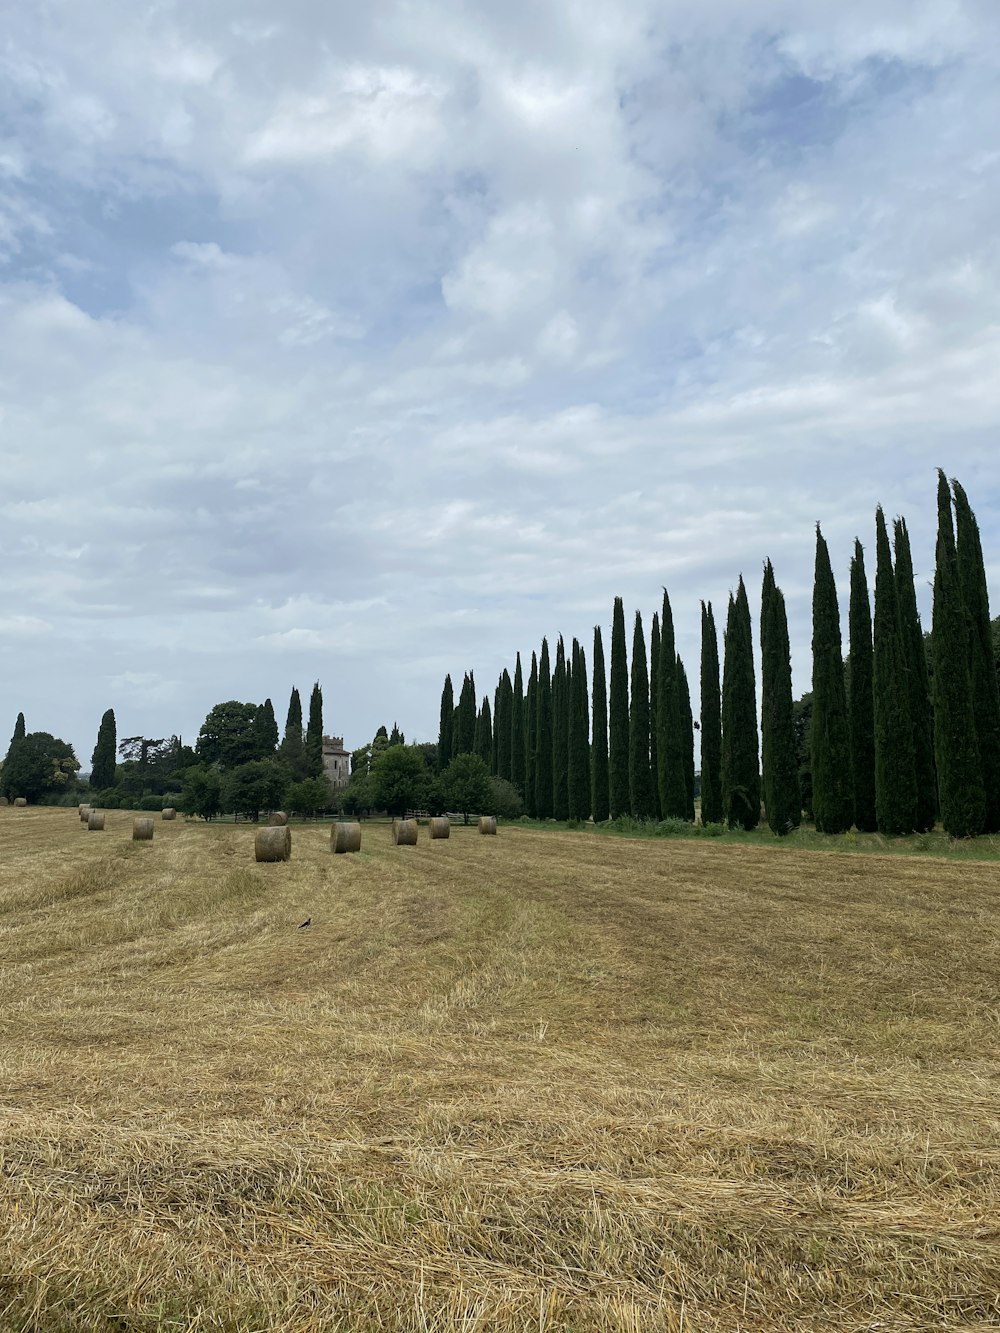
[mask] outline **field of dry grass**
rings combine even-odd
[[[131,814],[110,812],[105,833],[87,833],[71,810],[0,810],[0,1324],[3,1330],[479,1330],[836,1330],[979,1329],[1000,1326],[1000,966],[997,864],[744,848],[683,840],[631,841],[505,829],[495,840],[458,828],[449,841],[395,849],[385,828],[367,829],[361,856],[331,857],[325,827],[295,829],[291,863],[255,866],[248,827],[158,824],[152,844],[130,842]]]

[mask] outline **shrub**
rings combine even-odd
[[[492,812],[496,817],[506,820],[518,819],[523,813],[524,809],[523,801],[518,790],[510,781],[494,775],[490,780]]]

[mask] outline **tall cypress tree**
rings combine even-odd
[[[817,523],[815,575],[813,602],[813,709],[811,733],[811,757],[813,780],[813,811],[816,830],[826,833],[841,833],[850,829],[853,818],[853,799],[851,785],[850,748],[839,609],[835,583],[826,542]]]
[[[862,544],[856,538],[854,555],[851,562],[849,618],[850,647],[849,652],[849,670],[850,684],[849,709],[854,822],[860,832],[872,832],[877,828],[876,805],[872,627],[869,593]]]
[[[917,793],[909,692],[900,686],[905,677],[905,657],[902,643],[896,583],[884,515],[880,506],[876,512],[876,570],[873,645],[873,682],[876,816],[879,831],[891,836],[911,833],[915,827]]]
[[[942,822],[947,833],[955,837],[976,836],[985,826],[986,799],[982,779],[982,767],[974,719],[969,622],[964,603],[951,511],[951,497],[943,471],[939,473],[938,500],[938,528],[933,609],[932,644],[934,659],[934,697],[935,741]]]
[[[750,830],[758,826],[760,815],[760,773],[751,623],[746,591],[741,575],[736,598],[730,595],[725,642],[722,695],[722,746],[721,765],[722,803],[726,822],[732,827]]]
[[[453,755],[475,753],[475,744],[477,717],[477,706],[474,676],[473,672],[467,672],[464,677],[458,705],[456,724],[453,736]]]
[[[117,749],[116,722],[113,709],[108,709],[102,716],[96,743],[92,756],[92,767],[89,785],[97,792],[114,786]]]
[[[1000,832],[1000,694],[993,652],[989,603],[984,562],[978,525],[965,492],[959,482],[953,479],[958,570],[969,633],[973,710],[985,797],[984,833]]]
[[[638,819],[650,819],[655,817],[656,804],[653,793],[649,754],[649,685],[645,641],[640,611],[636,611],[632,650],[631,691],[629,726],[629,773],[631,814]]]
[[[320,685],[316,681],[311,693],[305,743],[305,748],[308,765],[308,776],[319,777],[323,775],[323,754],[322,750],[323,736],[323,703]]]
[[[629,813],[631,806],[629,774],[629,688],[623,603],[621,598],[615,598],[612,629],[609,713],[609,786],[610,811],[612,818]]]
[[[773,567],[768,559],[765,568],[762,596],[761,626],[762,676],[762,739],[764,802],[770,829],[781,837],[800,825],[801,818],[801,795],[798,770],[799,762],[794,719],[789,640],[784,596],[774,579]]]
[[[451,677],[447,673],[442,691],[440,707],[438,753],[438,767],[441,772],[448,766],[453,755],[454,714],[455,710],[453,687]]]
[[[695,776],[693,718],[688,680],[682,660],[678,654],[676,659],[678,707],[679,715],[679,731],[681,739],[682,763],[685,784],[686,802],[683,818],[690,822],[695,820]]]
[[[481,707],[477,716],[474,738],[474,753],[478,755],[489,769],[491,765],[492,755],[492,713],[488,698],[484,695]]]
[[[523,674],[520,653],[516,657],[515,673],[512,688],[510,731],[511,780],[524,796],[526,788],[525,755],[525,716]]]
[[[598,823],[606,821],[610,815],[609,786],[606,674],[601,630],[599,624],[594,631],[594,658],[592,692],[591,801],[593,820]]]
[[[279,742],[279,733],[272,702],[268,697],[263,704],[259,705],[253,719],[253,759],[273,758]]]
[[[659,687],[660,631],[659,615],[654,611],[652,619],[650,638],[649,670],[650,688],[649,712],[650,718],[650,766],[656,819],[661,818],[661,805],[658,776],[659,772],[657,722]]]
[[[537,817],[536,794],[537,762],[536,756],[538,713],[538,669],[537,656],[533,650],[525,703],[525,777],[524,796],[526,812],[532,817]]]
[[[494,718],[494,735],[496,754],[496,769],[498,776],[508,781],[512,781],[512,732],[513,690],[509,671],[505,668],[501,674],[497,696],[497,708]]]
[[[552,731],[553,817],[558,820],[566,820],[569,816],[569,794],[568,789],[569,767],[569,733],[567,704],[569,692],[564,642],[560,634],[557,641],[555,661],[552,680]]]
[[[543,637],[539,662],[537,692],[537,719],[535,769],[536,814],[539,819],[553,818],[553,708],[549,651],[547,641]]]
[[[572,710],[569,742],[570,748],[569,781],[569,815],[571,819],[585,820],[590,816],[589,727],[586,662],[584,652],[575,637],[572,646],[572,668],[570,677],[572,698]]]
[[[305,759],[303,729],[303,718],[301,700],[297,687],[293,687],[291,691],[283,738],[280,749],[281,756],[295,777],[305,777]]]
[[[915,831],[924,832],[933,829],[937,816],[937,787],[933,740],[933,720],[924,636],[917,607],[910,545],[905,520],[898,518],[894,522],[895,578],[900,631],[914,745],[914,769],[916,786]]]
[[[700,701],[701,723],[701,820],[703,824],[724,822],[721,781],[721,752],[722,746],[720,682],[717,633],[711,603],[701,602],[701,690]]]
[[[665,818],[686,818],[688,806],[684,764],[684,739],[682,735],[680,702],[678,692],[675,634],[671,606],[666,588],[664,588],[660,622],[661,630],[661,646],[657,693],[658,756],[659,766],[657,776],[660,808]]]

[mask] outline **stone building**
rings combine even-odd
[[[332,790],[337,791],[347,786],[350,776],[350,753],[345,750],[343,738],[323,735],[322,754],[324,770]]]

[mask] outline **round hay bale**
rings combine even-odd
[[[480,834],[487,835],[496,835],[497,831],[497,822],[495,817],[485,816],[480,816],[478,825]]]
[[[89,805],[80,806],[79,817],[82,823],[87,823],[90,814],[93,808]]]
[[[331,831],[331,853],[340,853],[359,852],[361,847],[361,825],[357,822],[338,822],[333,824]]]
[[[5,807],[9,806],[9,799],[5,796],[0,796],[0,807]]]
[[[429,821],[429,836],[432,840],[439,839],[448,839],[450,835],[450,820],[446,817],[432,817]]]
[[[105,826],[105,813],[92,810],[89,815],[87,825],[88,830],[93,831],[103,831]]]
[[[82,816],[84,811],[88,811],[93,807],[88,803],[80,803],[78,807],[78,813]]]
[[[395,845],[416,845],[418,837],[418,825],[415,819],[394,820],[393,829],[393,840]]]
[[[22,797],[16,797],[13,802],[13,805],[18,808],[22,808],[26,807],[28,803],[26,798]]]
[[[152,840],[154,836],[154,820],[150,817],[135,817],[133,823],[133,829],[132,836],[133,840]]]
[[[175,820],[177,813],[176,809],[172,807],[165,807],[162,811],[162,820]]]
[[[268,820],[268,826],[285,826],[288,822],[288,816],[286,812],[282,811],[272,811]]]
[[[291,829],[286,826],[267,826],[258,830],[255,837],[255,861],[260,862],[289,861],[291,854]]]

